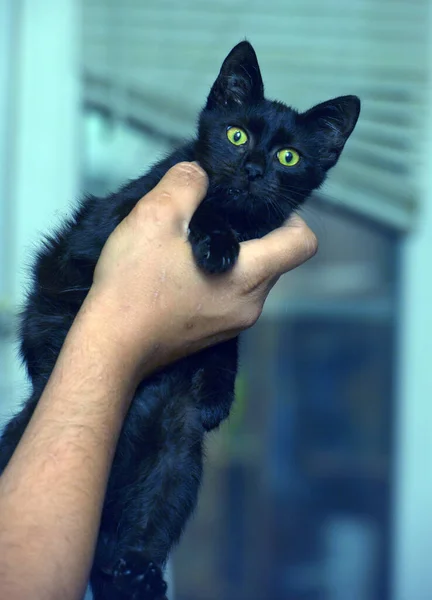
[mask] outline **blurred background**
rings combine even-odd
[[[270,297],[260,322],[244,336],[236,406],[230,421],[208,439],[208,457],[199,508],[171,562],[173,578],[170,600],[424,600],[432,598],[432,367],[432,275],[432,20],[429,0],[304,0],[295,3],[275,0],[0,0],[0,422],[7,420],[26,395],[26,382],[15,353],[15,316],[28,280],[26,270],[42,232],[56,224],[83,193],[103,194],[139,174],[184,137],[193,135],[197,113],[228,51],[246,36],[257,51],[268,95],[301,109],[341,94],[359,94],[363,104],[361,119],[328,183],[302,212],[319,237],[321,250],[313,260],[282,279]]]

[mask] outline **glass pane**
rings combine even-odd
[[[397,240],[385,231],[312,203],[308,213],[323,237],[322,252],[308,264],[281,280],[258,324],[243,337],[242,356],[235,411],[231,419],[209,441],[205,479],[198,510],[175,555],[176,600],[348,600],[382,600],[386,599],[391,481],[392,378],[394,343],[395,267]]]

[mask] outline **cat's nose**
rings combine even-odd
[[[260,165],[255,163],[249,162],[247,162],[244,167],[246,173],[249,180],[252,181],[263,176],[264,172],[264,168]]]

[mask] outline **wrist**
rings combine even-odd
[[[84,346],[90,346],[92,353],[97,354],[105,371],[110,374],[110,378],[116,381],[121,388],[127,391],[133,391],[143,377],[159,367],[159,347],[156,320],[148,318],[144,322],[141,318],[138,326],[130,308],[121,304],[117,298],[101,290],[91,288],[70,332],[73,337],[81,336]]]

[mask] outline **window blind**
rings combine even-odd
[[[362,115],[339,163],[323,189],[324,197],[403,230],[413,225],[420,195],[416,184],[421,136],[423,89],[426,83],[427,0],[326,0],[305,0],[290,4],[283,0],[182,0],[121,0],[83,0],[83,37],[82,64],[86,102],[108,111],[113,117],[143,123],[173,139],[190,135],[194,130],[197,114],[226,54],[241,39],[248,38],[256,49],[263,74],[267,96],[282,100],[301,110],[334,96],[354,93],[362,98]]]

